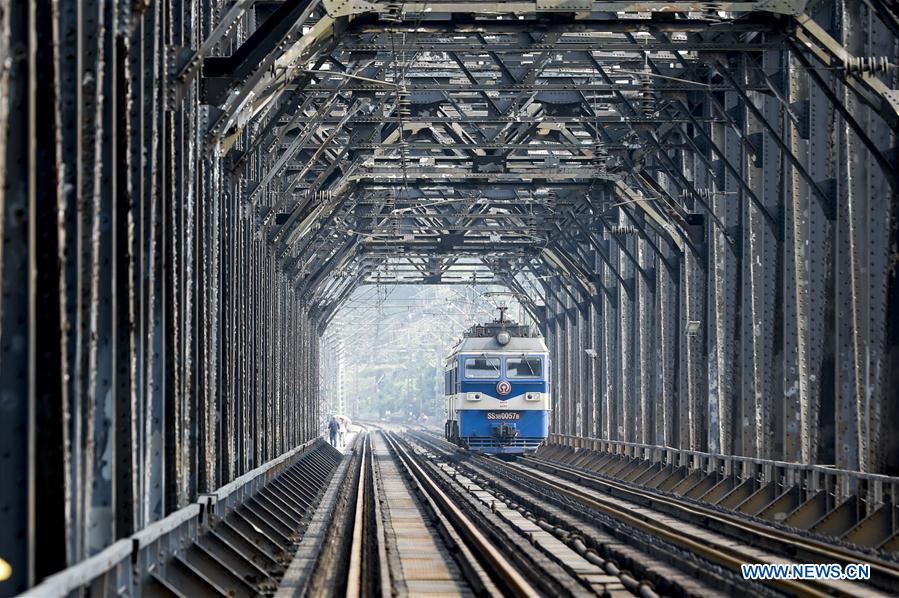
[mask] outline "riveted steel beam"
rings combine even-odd
[[[529,15],[577,12],[581,13],[652,12],[705,12],[722,10],[736,12],[760,11],[793,15],[800,15],[806,4],[805,0],[767,0],[724,2],[643,2],[588,0],[547,0],[500,2],[469,0],[461,2],[406,2],[398,7],[393,3],[382,0],[351,1],[347,0],[324,0],[323,4],[332,17],[375,13],[393,18],[413,19],[424,17],[430,13],[445,15],[460,13],[493,15],[499,14]]]

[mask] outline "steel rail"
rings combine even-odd
[[[747,520],[698,505],[687,504],[677,499],[649,491],[632,487],[626,483],[608,479],[597,474],[550,461],[539,457],[527,456],[521,460],[534,463],[537,467],[546,467],[616,489],[620,493],[632,496],[639,496],[649,501],[662,502],[685,515],[705,518],[717,521],[730,528],[753,534],[764,539],[796,546],[827,559],[834,559],[843,564],[857,563],[862,560],[881,575],[894,580],[894,584],[899,588],[899,565],[872,559],[871,555],[864,554],[839,546],[830,545],[813,539],[797,536],[777,528]]]
[[[371,470],[372,496],[375,541],[377,546],[378,576],[380,584],[381,596],[386,597],[392,596],[393,576],[389,563],[387,551],[387,534],[383,518],[381,497],[382,487],[379,468],[374,457],[374,452],[373,448],[370,456]]]
[[[363,592],[363,540],[364,532],[366,473],[368,468],[367,461],[369,454],[369,439],[367,433],[362,440],[362,453],[360,461],[360,470],[356,495],[352,541],[350,553],[350,561],[347,573],[347,584],[345,594],[346,598],[359,598]]]
[[[384,438],[406,470],[428,497],[447,518],[463,539],[468,542],[489,568],[486,570],[496,574],[504,585],[516,596],[540,597],[539,593],[481,532],[478,528],[440,488],[431,476],[410,456],[409,451],[400,444],[390,432],[383,431]]]

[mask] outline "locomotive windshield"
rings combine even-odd
[[[525,357],[509,357],[506,361],[506,366],[507,376],[511,378],[538,378],[542,376],[542,360],[536,356],[529,356]]]
[[[465,376],[468,378],[493,379],[500,377],[501,367],[501,359],[498,357],[470,357],[465,359]]]

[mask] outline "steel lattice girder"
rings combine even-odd
[[[361,12],[378,13],[380,20],[353,21],[296,86],[282,78],[290,95],[266,129],[269,141],[247,136],[250,147],[267,146],[289,184],[267,192],[302,198],[293,211],[283,195],[278,209],[292,216],[265,222],[308,296],[330,313],[352,285],[389,278],[398,258],[410,263],[403,275],[424,284],[449,279],[444,260],[454,255],[484,256],[485,273],[496,260],[563,278],[554,304],[607,301],[590,325],[618,320],[617,334],[596,337],[608,349],[638,354],[638,362],[606,362],[595,372],[599,382],[614,390],[604,416],[592,417],[596,426],[615,436],[766,456],[780,443],[772,434],[793,442],[792,429],[774,430],[771,398],[749,400],[750,395],[777,395],[764,361],[777,355],[769,334],[744,335],[752,358],[739,364],[744,348],[709,343],[759,319],[771,318],[772,267],[748,265],[742,255],[766,255],[790,236],[773,184],[779,178],[757,174],[777,168],[781,182],[789,169],[796,192],[808,194],[830,220],[837,215],[835,187],[802,152],[811,127],[810,99],[790,96],[789,79],[806,78],[820,89],[804,88],[839,114],[882,170],[876,175],[893,184],[888,144],[877,142],[848,106],[848,97],[872,107],[892,125],[890,62],[865,61],[839,46],[799,4],[779,6],[795,21],[763,14],[728,14],[712,29],[708,21],[599,16],[581,5],[576,27],[561,25],[555,15],[478,19],[479,3],[464,3],[448,12],[471,12],[472,19],[449,23],[447,13],[420,14],[407,2],[401,14],[374,3]],[[652,383],[636,374],[662,346],[668,362],[658,408],[651,405]],[[734,290],[752,284],[755,302],[738,309]],[[739,366],[760,379],[737,389],[731,373]],[[800,437],[809,459],[812,414],[805,413]],[[751,433],[735,429],[737,412],[757,419]],[[830,65],[841,60],[846,70],[822,76],[811,60]],[[846,81],[846,99],[833,95],[830,79]],[[678,347],[670,326],[691,331]],[[621,429],[615,419],[636,413],[641,418]],[[503,191],[511,205],[480,199]],[[557,425],[582,430],[574,414],[581,409]],[[413,261],[430,254],[444,258],[430,263]],[[262,159],[262,180],[275,180]],[[527,11],[560,8],[534,5]],[[328,283],[329,272],[344,282]]]
[[[397,95],[394,101],[393,111],[396,115],[392,119],[383,117],[383,112],[374,114],[361,122],[388,124],[398,124],[402,121],[403,137],[398,144],[396,132],[400,127],[394,126],[392,132],[388,132],[382,139],[379,149],[386,150],[383,158],[372,155],[373,160],[385,160],[388,154],[393,159],[386,163],[392,166],[371,167],[367,168],[359,166],[360,157],[352,163],[356,166],[351,175],[353,181],[375,180],[387,176],[392,176],[398,180],[401,174],[390,175],[398,172],[395,162],[398,152],[405,155],[400,157],[405,160],[414,158],[444,162],[448,160],[448,164],[458,165],[460,161],[470,161],[472,170],[483,168],[484,172],[469,172],[467,177],[454,181],[448,181],[471,186],[473,179],[483,179],[490,182],[500,182],[505,176],[518,177],[510,173],[499,172],[491,175],[491,170],[507,168],[509,164],[521,163],[527,170],[521,171],[537,176],[559,178],[568,178],[579,175],[587,180],[595,180],[598,176],[608,176],[603,174],[601,169],[589,169],[596,160],[596,133],[579,126],[584,116],[574,117],[554,123],[552,118],[539,114],[540,128],[537,129],[538,135],[534,137],[538,140],[549,133],[553,138],[566,139],[577,142],[580,135],[580,143],[572,143],[575,147],[571,150],[561,152],[563,156],[567,155],[569,160],[574,159],[571,172],[561,171],[557,168],[547,168],[543,166],[547,158],[539,155],[536,159],[530,155],[517,157],[513,152],[506,152],[506,155],[497,157],[485,154],[487,150],[477,147],[477,140],[490,140],[479,120],[486,121],[490,119],[474,116],[470,117],[466,116],[478,110],[478,105],[470,104],[471,100],[464,96],[471,96],[471,91],[460,87],[455,94],[445,90],[440,90],[440,95],[444,102],[451,105],[454,117],[449,116],[441,118],[421,118],[422,125],[418,126],[418,121],[412,122],[413,117],[409,115],[404,116],[397,111],[397,107],[405,97],[401,98]],[[601,118],[595,111],[598,100],[592,98],[592,106],[584,100],[587,98],[580,93],[576,97],[561,98],[568,101],[560,105],[570,108],[572,99],[576,102],[575,106],[593,112],[592,122],[588,122],[594,130],[598,130],[602,121],[604,134],[608,136],[612,134],[612,123],[618,123],[624,130],[624,134],[633,134],[635,128],[641,124],[637,121],[645,120],[644,124],[650,124],[653,119],[640,116],[633,116],[621,126],[622,118],[614,111]],[[328,107],[335,107],[341,116],[334,115],[332,125],[339,125],[338,129],[352,129],[351,125],[356,123],[350,116],[350,112],[358,109],[356,104],[349,104],[350,100],[335,103],[335,98],[346,90],[346,77],[338,86],[341,91],[335,91],[325,96]],[[305,123],[304,130],[308,132],[303,135],[303,142],[315,141],[316,136],[309,133],[316,125],[325,126],[329,124],[327,119],[321,118],[322,114],[321,109],[314,109],[315,103],[307,98],[302,101],[307,108],[307,114],[315,114],[312,120]],[[438,124],[443,125],[440,131],[435,131],[432,137],[437,136],[443,143],[433,145],[423,152],[418,149],[416,142],[418,135],[414,129],[431,131]],[[424,172],[407,167],[402,169],[403,184],[408,185],[411,178],[413,183],[420,179],[432,179],[436,176],[447,176],[439,171]],[[497,121],[505,120],[516,124],[523,134],[533,133],[533,126],[529,132],[528,127],[522,124],[520,113],[517,119],[500,113],[496,107],[497,101],[492,101],[482,104],[497,114]],[[535,98],[533,93],[523,95],[521,89],[526,89],[526,84],[517,84],[518,89],[507,90],[510,100],[504,100],[506,111],[513,104],[513,100],[520,101],[525,95],[524,101],[533,103]],[[299,154],[299,162],[304,164],[301,174],[305,173],[321,181],[322,173],[327,173],[333,169],[335,163],[323,164],[321,172],[309,167],[309,163],[304,161],[303,153]],[[471,69],[466,67],[464,59],[460,59],[457,52],[453,52],[455,71],[463,73],[463,77],[470,83],[477,80],[472,74]],[[457,145],[460,139],[472,139],[475,143],[470,144],[472,149],[464,152],[452,150],[454,155],[450,157],[446,155],[448,145]],[[332,54],[335,62],[341,64],[351,77],[364,77],[361,73],[367,72],[355,70],[346,66],[351,63],[342,57],[335,57],[340,53],[339,47]],[[576,70],[582,76],[591,71],[594,77],[600,67],[591,54],[586,58],[586,67],[582,66]],[[527,154],[539,152],[558,154],[548,143],[545,150],[538,141],[529,140],[527,144],[520,144],[525,148],[529,146],[539,146],[534,151],[526,150]],[[502,60],[493,56],[491,60],[497,73],[509,75],[509,68]],[[545,63],[536,75],[528,77],[528,84],[535,85],[539,84],[537,74],[541,76],[547,73]],[[377,100],[379,106],[383,107],[386,102],[390,102],[389,92],[380,93],[381,100]],[[417,71],[404,66],[404,78],[413,79]],[[321,137],[326,137],[329,144],[335,144],[334,139],[338,133],[324,133]],[[433,65],[429,65],[421,72],[425,75],[433,79]],[[289,122],[297,119],[282,111],[278,113],[282,119]],[[285,147],[285,151],[296,151],[301,147],[294,142]],[[553,98],[543,98],[542,104],[552,107],[556,105]],[[325,155],[321,150],[322,146],[320,141],[314,157],[321,159]],[[632,149],[633,144],[620,143],[618,151]],[[628,99],[620,97],[620,91],[614,99],[630,106]],[[408,144],[404,133],[407,123],[413,132],[409,136]],[[482,92],[474,94],[475,101],[481,102],[486,93]],[[283,168],[286,164],[285,155],[278,159],[279,168]],[[260,186],[255,186],[253,193],[253,198],[257,197],[260,191]],[[484,44],[482,35],[481,42],[474,47],[479,52]],[[370,56],[366,55],[365,64],[371,65],[373,61]],[[552,78],[558,79],[564,77],[565,73],[556,73]],[[316,73],[324,77],[329,76],[328,72],[320,70]],[[644,81],[642,93],[646,93],[646,88],[653,87]],[[263,180],[271,180],[273,171],[269,171]],[[502,147],[502,140],[493,142],[495,146]],[[391,149],[391,145],[397,148],[390,154],[385,153]],[[385,85],[397,87],[395,83],[385,82]],[[322,251],[320,245],[315,245],[317,253]],[[393,139],[394,144],[386,144],[385,140]],[[383,60],[379,62],[383,65],[388,64],[389,60]],[[453,168],[453,174],[460,174],[457,168]],[[670,123],[673,119],[669,115],[666,121]],[[496,131],[492,131],[491,135],[496,139]],[[283,237],[282,233],[276,233],[275,237]],[[461,102],[466,102],[465,108],[461,107]],[[410,97],[409,102],[410,106],[414,105]],[[347,132],[347,141],[352,133]],[[552,47],[544,43],[543,48]],[[310,189],[299,189],[308,193]],[[682,71],[678,70],[677,74],[684,75]],[[557,42],[560,36],[554,35]],[[369,76],[362,80],[371,80]],[[463,114],[467,117],[457,118]],[[503,137],[509,136],[507,131]],[[300,139],[298,134],[294,139]],[[581,151],[576,151],[578,145]],[[531,68],[532,73],[537,69]],[[378,70],[385,70],[383,66]],[[369,146],[376,147],[376,143]],[[357,146],[356,153],[360,153]],[[443,165],[433,162],[438,166]],[[373,154],[382,152],[370,152]],[[582,168],[587,165],[587,169]]]

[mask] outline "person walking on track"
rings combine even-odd
[[[332,446],[337,447],[337,438],[339,430],[339,424],[336,419],[337,418],[331,417],[330,421],[328,426],[330,438],[330,442]]]

